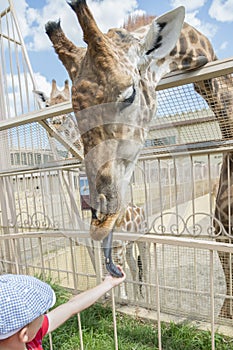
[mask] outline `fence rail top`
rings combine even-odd
[[[114,233],[114,239],[118,239],[124,241],[129,241],[146,242],[156,244],[162,244],[180,246],[189,248],[206,249],[210,251],[222,251],[226,252],[233,253],[233,245],[229,243],[218,242],[209,240],[197,239],[183,237],[159,235],[148,234],[142,235],[131,233]],[[90,239],[89,231],[83,230],[79,232],[75,231],[68,231],[63,232],[59,231],[46,231],[34,232],[11,234],[0,235],[0,240],[13,240],[31,238],[37,238],[41,239],[46,238],[61,238],[63,237],[69,239]]]

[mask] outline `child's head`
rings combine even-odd
[[[32,332],[40,326],[42,321],[42,316],[48,309],[54,305],[55,301],[55,295],[51,287],[47,284],[31,276],[6,274],[0,276],[0,340],[8,338],[20,331],[24,327],[30,324],[30,328]]]

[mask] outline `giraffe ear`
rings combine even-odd
[[[185,14],[185,10],[183,6],[181,6],[161,16],[156,18],[152,23],[150,28],[144,39],[143,44],[143,50],[142,61],[146,61],[151,58],[157,60],[163,58],[171,52],[175,46],[178,40],[183,25]]]
[[[49,102],[49,97],[42,91],[37,90],[33,90],[33,92],[35,95],[38,101],[39,102],[43,102],[41,103],[45,104],[45,105],[47,108],[49,104],[48,100]]]

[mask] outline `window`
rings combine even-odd
[[[145,147],[161,146],[166,145],[175,144],[176,142],[176,136],[168,136],[168,137],[152,139],[147,139],[145,143]]]

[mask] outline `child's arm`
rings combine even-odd
[[[102,296],[107,292],[124,281],[125,279],[125,273],[121,270],[124,276],[121,278],[116,278],[111,276],[107,276],[104,281],[95,287],[77,295],[71,299],[66,303],[59,306],[53,310],[48,313],[49,323],[48,333],[51,332],[57,328],[67,320],[74,315],[82,311],[87,308],[93,304]]]

